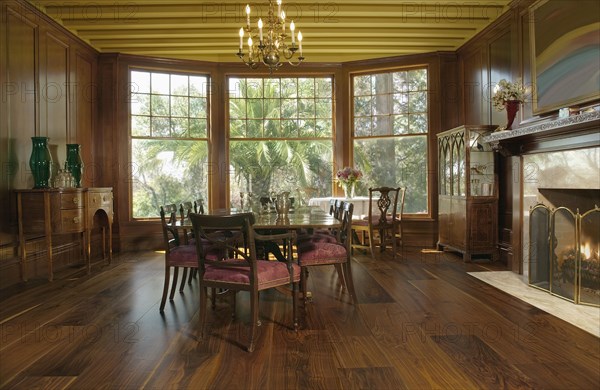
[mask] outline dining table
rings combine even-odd
[[[231,215],[243,213],[253,213],[255,220],[253,227],[256,230],[264,230],[268,231],[279,230],[290,230],[305,229],[309,230],[318,229],[331,229],[340,228],[342,223],[327,212],[317,206],[303,206],[291,210],[285,214],[278,214],[272,210],[264,211],[266,210],[255,211],[233,208],[210,210],[204,214],[211,215]],[[184,219],[178,219],[175,223],[170,225],[176,230],[192,231],[192,224],[189,218],[185,217]],[[283,287],[279,286],[277,290],[287,295],[291,294],[290,290]],[[305,299],[312,299],[312,292],[307,291]]]
[[[233,215],[243,213],[253,213],[255,221],[253,225],[254,229],[260,230],[277,229],[286,230],[309,229],[332,229],[341,227],[341,222],[319,207],[315,206],[303,206],[291,210],[285,214],[279,214],[274,211],[258,211],[246,210],[239,208],[225,208],[209,210],[204,214],[219,216]],[[188,230],[192,229],[191,221],[187,217],[182,220],[178,219],[172,227],[176,229]]]

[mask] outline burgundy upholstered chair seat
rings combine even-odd
[[[283,285],[290,282],[290,276],[286,264],[276,261],[256,261],[257,268],[258,290],[268,289],[277,286]],[[249,284],[250,270],[248,266],[241,265],[238,267],[220,267],[207,264],[204,276],[204,281],[215,281],[239,284]],[[293,281],[297,283],[300,279],[300,267],[296,264],[292,264],[293,272]],[[228,263],[243,263],[242,261],[235,259],[223,260]]]
[[[318,242],[310,242],[303,244],[298,245],[298,261],[301,266],[305,266],[323,264],[328,264],[343,263],[347,261],[347,251],[344,246],[336,243]]]
[[[196,249],[195,245],[181,245],[171,249],[169,258],[168,259],[169,265],[173,266],[190,267],[197,267],[198,263]]]

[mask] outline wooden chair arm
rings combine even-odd
[[[296,237],[296,233],[293,231],[291,231],[287,233],[271,234],[267,235],[260,234],[255,232],[254,235],[255,240],[264,241],[273,241],[283,239],[289,239],[294,240]]]

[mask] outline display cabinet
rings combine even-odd
[[[446,248],[462,253],[464,261],[471,261],[472,255],[486,255],[494,262],[497,258],[497,238],[498,202],[497,177],[495,173],[494,154],[490,145],[481,140],[494,130],[496,126],[477,126],[465,125],[438,134],[438,186],[439,190],[438,201],[438,250]]]

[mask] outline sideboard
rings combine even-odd
[[[48,265],[48,280],[53,281],[53,256],[52,235],[57,234],[81,233],[83,258],[87,263],[87,272],[91,271],[91,234],[96,213],[102,213],[106,215],[107,226],[102,226],[102,248],[103,258],[106,258],[106,229],[108,229],[108,262],[112,260],[113,193],[111,187],[97,187],[93,188],[22,189],[15,191],[17,198],[18,227],[21,273],[22,280],[26,282],[28,278],[27,265],[26,241],[44,235]]]

